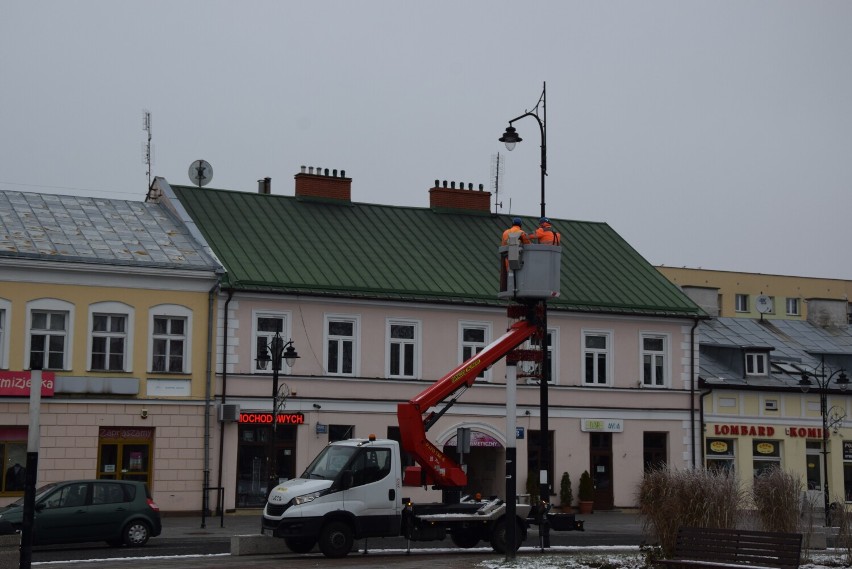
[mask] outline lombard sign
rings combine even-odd
[[[586,432],[623,432],[623,419],[581,419],[581,431]]]
[[[0,372],[0,396],[23,397],[29,397],[30,393],[31,379],[31,373],[28,369],[21,371],[16,371]],[[41,395],[44,397],[51,397],[54,395],[55,383],[55,372],[42,372],[42,378]]]

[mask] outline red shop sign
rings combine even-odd
[[[21,371],[8,371],[0,372],[0,396],[25,397],[29,397],[30,393],[31,377],[31,373],[28,369]],[[51,397],[54,395],[55,383],[55,372],[42,372],[42,384],[41,395],[44,397]]]
[[[239,423],[252,424],[272,424],[273,413],[255,412],[240,413],[239,419]],[[301,413],[279,413],[277,416],[277,424],[284,424],[300,425],[305,423],[304,415]]]

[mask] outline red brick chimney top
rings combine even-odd
[[[345,176],[345,171],[341,170],[338,176],[338,170],[332,170],[312,167],[301,166],[301,172],[295,175],[295,197],[313,198],[351,202],[351,185],[352,179]]]
[[[479,183],[478,190],[473,190],[473,184],[469,182],[467,190],[462,182],[458,182],[458,189],[455,182],[450,182],[450,187],[447,187],[447,181],[443,180],[443,186],[439,185],[440,180],[435,180],[435,186],[429,190],[430,194],[430,208],[435,209],[443,209],[466,210],[489,213],[490,209],[490,203],[491,193],[483,190],[483,185]]]

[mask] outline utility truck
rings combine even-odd
[[[467,485],[467,476],[464,468],[427,439],[426,431],[445,414],[463,392],[473,385],[478,374],[509,354],[516,361],[539,359],[542,350],[517,350],[518,346],[533,336],[542,337],[544,310],[542,299],[558,295],[560,247],[512,244],[501,248],[501,297],[518,301],[508,307],[509,318],[516,319],[502,336],[445,375],[411,400],[398,404],[397,413],[401,442],[374,437],[336,441],[326,446],[299,477],[276,485],[270,493],[263,513],[263,530],[283,539],[292,552],[305,553],[317,545],[325,556],[333,558],[344,557],[351,551],[355,539],[402,536],[411,541],[443,540],[448,536],[457,547],[470,548],[485,540],[496,552],[504,553],[512,546],[516,551],[526,536],[530,504],[516,504],[514,518],[507,516],[507,502],[497,497],[466,496],[438,503],[414,503],[402,494],[403,486],[430,486],[434,489],[459,490]],[[401,450],[406,451],[418,464],[402,468]],[[513,544],[508,543],[507,534],[516,536]]]

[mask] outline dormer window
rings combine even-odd
[[[748,376],[766,376],[768,368],[768,355],[765,353],[759,353],[751,352],[745,354],[746,374]]]

